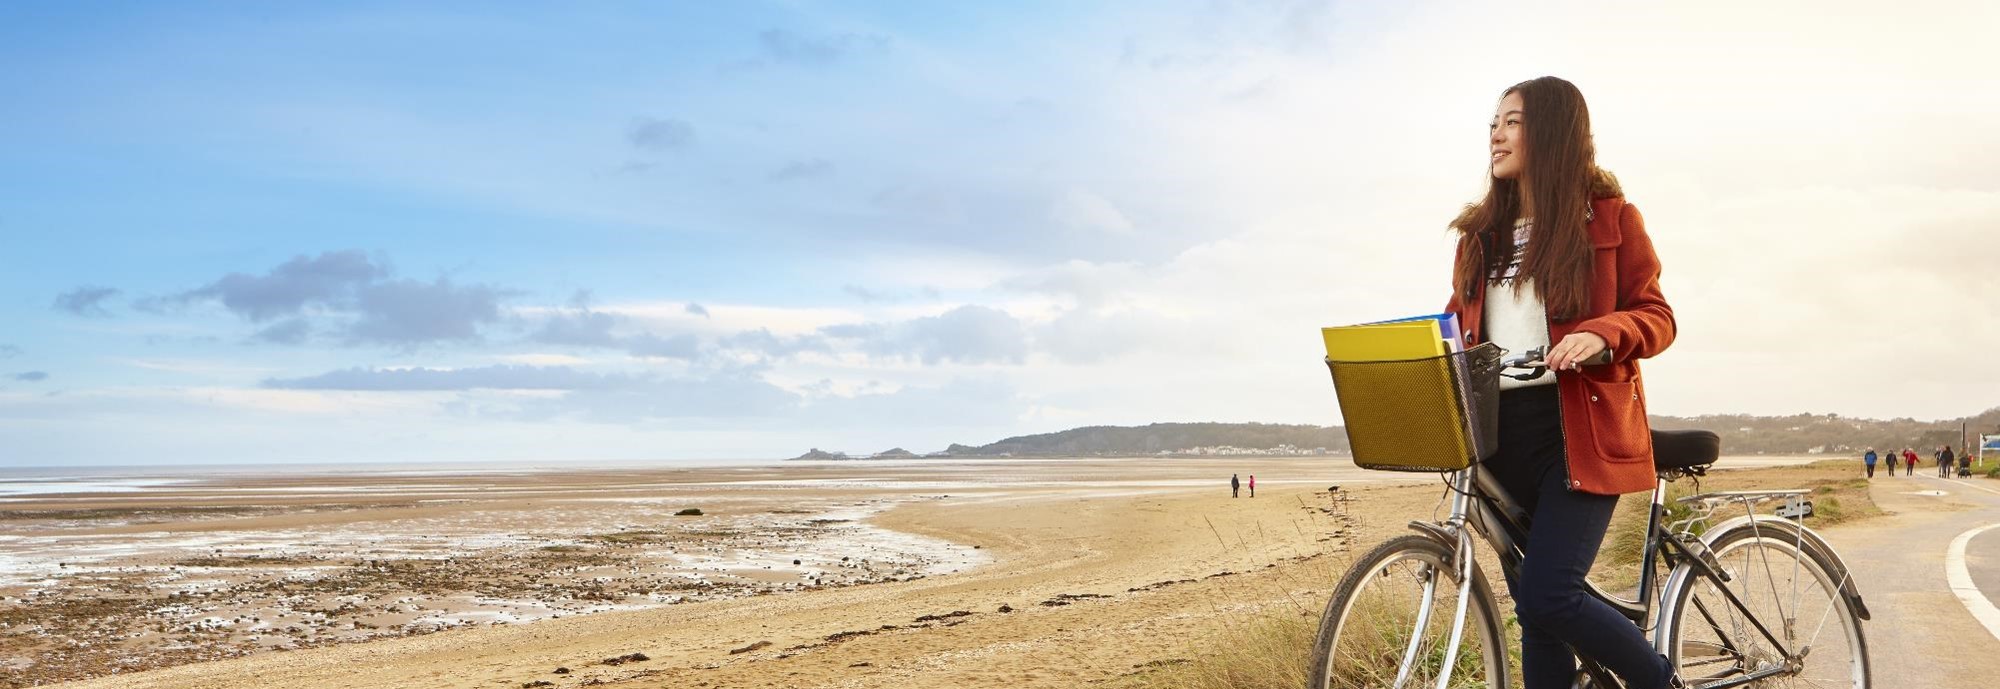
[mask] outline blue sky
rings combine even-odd
[[[1561,4],[1494,8],[1444,3],[1152,2],[960,4],[295,4],[56,4],[0,8],[0,233],[8,250],[0,279],[0,463],[30,465],[313,461],[781,457],[815,446],[867,453],[899,444],[920,451],[1084,424],[1195,420],[1337,423],[1337,409],[1313,354],[1317,326],[1436,310],[1449,257],[1443,222],[1480,191],[1484,120],[1505,85],[1548,72],[1575,80],[1592,101],[1601,155],[1649,217],[1682,321],[1683,341],[1647,371],[1656,413],[1815,412],[1938,418],[1994,407],[1995,376],[1970,365],[2000,332],[1987,264],[2000,211],[2000,173],[1993,172],[1996,56],[1973,27],[1994,25],[1989,7],[1944,3],[1806,13],[1817,6],[1679,5],[1616,18]],[[1808,340],[1813,331],[1884,334]],[[1715,380],[1770,381],[1729,390]]]

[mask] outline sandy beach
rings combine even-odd
[[[730,467],[210,476],[86,494],[26,493],[0,499],[0,686],[149,687],[347,687],[684,686],[705,687],[1086,686],[1117,683],[1186,659],[1197,641],[1249,613],[1279,608],[1315,613],[1351,547],[1365,547],[1432,513],[1442,493],[1435,477],[1358,471],[1342,458],[1200,458],[799,462]],[[1725,459],[1734,466],[1780,465],[1717,475],[1712,486],[1827,480],[1799,459]],[[1258,497],[1230,498],[1229,474],[1258,475]],[[1336,484],[1349,499],[1336,504],[1326,489]]]

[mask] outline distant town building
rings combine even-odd
[[[1244,448],[1226,445],[1210,446],[1203,446],[1173,450],[1162,450],[1154,453],[1158,456],[1315,456],[1332,454],[1327,447],[1303,448],[1287,444],[1269,448]]]

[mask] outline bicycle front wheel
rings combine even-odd
[[[1716,539],[1710,547],[1729,582],[1691,573],[1671,592],[1671,610],[1667,611],[1669,658],[1690,688],[1757,677],[1750,687],[1843,687],[1862,689],[1870,686],[1867,651],[1858,616],[1842,593],[1834,572],[1842,571],[1816,549],[1799,547],[1785,529],[1742,526]],[[1725,590],[1743,605],[1732,603]]]
[[[1389,540],[1360,557],[1342,578],[1323,614],[1315,644],[1308,689],[1381,689],[1434,687],[1443,673],[1462,579],[1447,547],[1429,538],[1410,534]],[[1506,640],[1493,596],[1483,575],[1475,566],[1462,637],[1450,667],[1450,687],[1504,689],[1506,685]]]

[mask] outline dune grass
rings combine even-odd
[[[1351,566],[1356,555],[1342,544],[1316,557],[1277,564],[1252,584],[1235,584],[1225,597],[1210,601],[1210,621],[1171,658],[1146,662],[1108,685],[1134,689],[1294,689],[1306,685],[1322,611],[1336,584]],[[1400,658],[1412,621],[1412,607],[1395,604],[1391,597],[1364,596],[1348,619],[1361,627],[1343,634],[1342,656]],[[1419,654],[1432,675],[1443,664],[1444,644],[1436,643]],[[1333,524],[1318,524],[1338,532],[1354,532],[1353,516],[1337,515]],[[1476,654],[1461,652],[1457,665],[1470,670],[1483,662]],[[1433,631],[1449,627],[1450,602],[1443,601],[1444,616],[1431,622]],[[1249,555],[1244,543],[1229,543],[1218,535],[1218,542],[1226,549]],[[1352,677],[1355,686],[1386,684],[1388,680]],[[1509,634],[1509,648],[1517,648],[1518,634]],[[1510,614],[1504,622],[1511,630],[1513,622]],[[1240,605],[1245,600],[1259,601],[1253,605]],[[1494,564],[1483,564],[1492,575]]]
[[[1318,617],[1274,611],[1223,617],[1210,634],[1190,644],[1188,658],[1154,662],[1129,678],[1125,686],[1137,689],[1296,689],[1305,685],[1310,654]]]
[[[1317,609],[1303,614],[1290,605],[1272,605],[1254,611],[1222,614],[1206,633],[1190,642],[1181,657],[1148,663],[1113,686],[1141,689],[1293,689],[1304,686],[1310,673],[1313,649],[1321,614]],[[1336,686],[1383,686],[1391,682],[1413,619],[1413,607],[1394,605],[1384,598],[1365,595],[1347,619],[1363,627],[1345,631],[1340,651],[1342,657],[1375,657],[1387,662],[1373,665],[1351,664],[1336,669]],[[1473,689],[1483,685],[1471,678],[1484,662],[1473,643],[1468,639],[1455,662],[1455,686]],[[1434,677],[1444,662],[1444,643],[1432,643],[1420,652],[1417,677]],[[1511,669],[1519,676],[1518,629],[1511,615],[1505,616]],[[1441,635],[1448,626],[1449,605],[1445,605],[1446,618],[1431,621],[1432,633]]]

